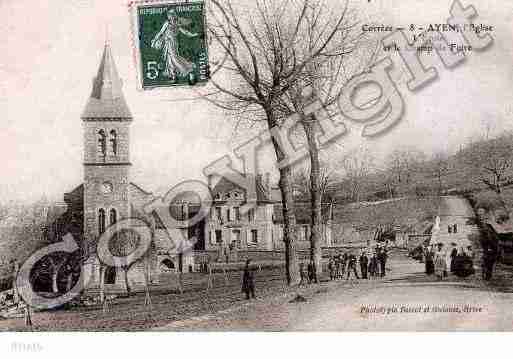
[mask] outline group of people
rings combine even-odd
[[[328,264],[328,268],[331,280],[343,279],[345,275],[348,280],[352,273],[355,278],[359,279],[357,268],[359,264],[361,277],[363,279],[382,277],[386,276],[386,264],[388,257],[388,248],[377,246],[370,256],[368,256],[366,251],[363,249],[358,258],[354,253],[348,253],[338,254],[331,257]]]
[[[386,264],[388,257],[388,250],[386,246],[378,246],[372,251],[369,257],[366,250],[362,250],[358,257],[353,253],[340,253],[330,257],[328,264],[328,268],[331,280],[342,279],[346,276],[347,281],[353,275],[356,279],[360,279],[357,267],[359,266],[362,279],[373,279],[386,276]],[[242,277],[242,292],[246,294],[246,299],[256,298],[255,293],[254,276],[250,267],[251,259],[248,259],[243,270]],[[312,283],[316,281],[315,265],[312,260],[305,266],[304,262],[299,264],[300,280],[300,285]]]
[[[460,277],[467,277],[475,273],[473,262],[473,254],[471,246],[466,247],[458,246],[454,243],[452,244],[452,248],[446,249],[444,243],[438,243],[435,245],[426,246],[424,249],[425,273],[429,275],[436,275],[439,280],[443,280],[450,272]]]

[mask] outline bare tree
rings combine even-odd
[[[443,178],[449,171],[449,159],[447,154],[443,152],[438,152],[434,154],[432,161],[433,165],[433,171],[438,183],[438,195],[442,195],[443,183]]]
[[[341,161],[340,165],[343,171],[343,175],[350,199],[355,202],[359,202],[361,200],[360,196],[364,188],[369,175],[373,169],[374,158],[368,150],[363,147],[361,147],[356,150],[346,155]]]
[[[319,188],[320,198],[321,203],[330,203],[332,194],[331,192],[336,180],[336,170],[329,162],[320,160]],[[301,200],[310,200],[312,190],[309,165],[304,167],[297,167],[294,172],[293,180],[294,184],[294,189],[296,196]]]
[[[501,196],[503,184],[511,177],[513,162],[513,136],[510,132],[491,139],[483,139],[472,143],[460,154],[463,158],[464,163],[479,180],[498,195]]]
[[[298,100],[299,91],[303,86],[310,71],[320,64],[324,64],[331,56],[342,55],[344,51],[340,44],[348,45],[347,36],[352,29],[347,18],[347,7],[328,8],[323,0],[307,0],[285,1],[259,0],[253,3],[244,4],[244,12],[229,0],[213,0],[210,15],[209,33],[226,57],[218,73],[225,76],[224,80],[218,76],[212,79],[210,92],[203,94],[204,98],[236,116],[251,116],[250,121],[264,121],[268,130],[279,128],[290,114],[292,108],[285,105],[284,97],[292,95],[289,99]],[[292,170],[289,166],[279,166],[280,177],[279,185],[282,196],[287,276],[288,284],[295,284],[299,283],[298,262],[296,251],[296,221],[294,209]],[[287,158],[283,151],[278,140],[273,136],[271,140],[278,164]],[[318,170],[315,163],[312,169],[315,178],[313,183],[317,184]],[[304,104],[298,101],[288,103],[298,105],[294,112]]]
[[[406,191],[410,190],[410,187],[415,184],[415,176],[422,172],[422,167],[426,160],[426,155],[422,152],[414,148],[403,148],[393,151],[388,160],[387,169],[390,174],[394,187],[394,192],[396,193],[400,190]]]
[[[358,27],[354,15],[349,11],[345,1],[343,11],[335,16],[330,24],[330,14],[334,11],[321,1],[312,1],[310,6],[312,10],[305,15],[306,26],[304,34],[305,50],[309,56],[315,49],[315,45],[325,30],[326,25],[329,29],[339,27],[340,36],[330,42],[329,49],[325,53],[309,63],[305,68],[302,78],[294,84],[284,98],[285,112],[297,113],[300,117],[300,122],[306,138],[306,142],[309,154],[310,170],[311,230],[310,240],[311,246],[310,256],[314,265],[315,279],[317,283],[321,273],[322,208],[323,182],[328,179],[326,166],[322,166],[320,158],[321,147],[317,139],[320,119],[314,115],[306,116],[304,109],[312,99],[302,95],[304,90],[308,86],[312,91],[312,97],[324,104],[327,115],[331,115],[329,109],[340,96],[345,84],[354,76],[369,70],[378,52],[377,48],[371,47],[369,51],[357,61],[353,61],[356,54],[356,49],[367,48],[363,34]],[[324,24],[319,21],[323,18],[328,18],[328,22]]]

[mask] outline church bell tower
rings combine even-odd
[[[84,248],[88,253],[90,258],[94,257],[99,236],[112,224],[121,219],[130,217],[130,198],[129,193],[130,179],[129,174],[131,165],[129,154],[130,141],[129,132],[132,116],[122,93],[122,82],[117,71],[111,52],[110,45],[106,42],[97,74],[93,81],[91,94],[81,118],[83,122],[84,160],[84,238],[85,244]]]

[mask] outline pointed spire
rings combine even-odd
[[[108,38],[106,38],[104,49],[97,75],[93,80],[93,86],[90,98],[82,117],[83,119],[92,118],[131,118],[131,115],[122,93],[122,81],[118,74],[109,43]]]
[[[112,55],[109,43],[106,40],[104,50],[98,72],[93,84],[93,90],[91,96],[98,99],[114,99],[122,96],[122,82],[118,74]]]

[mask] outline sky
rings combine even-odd
[[[134,117],[131,129],[132,180],[151,192],[161,195],[181,180],[200,179],[203,167],[210,162],[228,153],[234,145],[231,125],[222,112],[205,102],[187,100],[195,95],[188,89],[159,89],[148,91],[139,90],[127,1],[62,0],[0,0],[0,82],[0,201],[32,201],[44,195],[53,200],[62,201],[63,193],[71,190],[82,182],[82,125],[80,117],[91,91],[92,79],[96,73],[105,40],[109,39],[116,64],[124,83],[124,94]],[[442,150],[453,151],[488,127],[496,133],[513,128],[513,27],[513,2],[495,0],[463,1],[464,5],[473,4],[479,13],[478,21],[495,26],[493,47],[483,52],[471,53],[465,63],[453,70],[439,69],[439,79],[414,94],[399,85],[407,109],[398,126],[384,136],[373,140],[361,139],[357,126],[351,126],[351,133],[336,144],[342,151],[363,144],[384,159],[393,149],[403,146],[415,146],[427,152]],[[377,21],[395,26],[445,22],[449,14],[450,1],[443,0],[353,0],[353,6],[359,11],[363,22]],[[263,155],[267,159],[271,156],[269,152]]]

